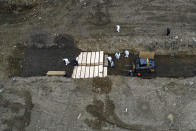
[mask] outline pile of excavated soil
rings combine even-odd
[[[108,78],[110,77],[103,78],[99,78],[97,77],[93,79],[93,91],[99,93],[106,93],[106,94],[110,92],[111,91],[112,81]]]

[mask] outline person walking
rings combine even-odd
[[[170,28],[167,28],[167,34],[165,35],[169,36],[171,32]]]
[[[116,32],[120,32],[120,25],[116,25]]]

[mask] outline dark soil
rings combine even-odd
[[[192,77],[196,75],[196,56],[186,55],[177,55],[173,57],[172,57],[168,55],[159,55],[155,56],[155,62],[156,66],[155,73],[143,72],[141,77],[145,78],[162,77],[169,77],[173,78],[186,77]],[[131,69],[132,63],[134,63],[137,56],[133,55],[128,58],[123,58],[125,57],[121,56],[120,60],[116,60],[113,53],[113,55],[110,56],[112,56],[115,64],[115,67],[113,68],[109,67],[108,70],[108,74],[111,75],[119,75],[128,76],[128,70]]]
[[[99,93],[104,93],[108,94],[111,90],[112,82],[109,78],[110,77],[102,78],[97,78],[99,77],[93,79],[93,91]]]
[[[5,92],[13,97],[14,98],[9,98],[9,100],[5,98],[1,95],[0,96],[1,100],[0,105],[1,108],[5,108],[8,112],[10,110],[12,114],[10,118],[5,119],[1,119],[2,122],[7,125],[7,129],[4,130],[9,131],[15,130],[18,131],[24,131],[26,127],[30,124],[31,118],[31,111],[33,107],[32,98],[31,93],[27,91],[21,91],[13,89],[9,89],[5,91]],[[14,96],[18,96],[23,99],[24,99],[25,105],[22,104],[18,102],[12,102],[16,99],[15,98]],[[24,114],[20,115],[18,115],[16,114],[20,111],[24,111]],[[17,100],[17,97],[16,98]]]
[[[28,18],[32,18],[35,17],[36,13],[36,12],[32,10],[35,9],[37,6],[37,4],[33,4],[32,6],[22,6],[10,5],[6,3],[1,3],[0,1],[0,25],[7,24],[15,24],[22,23],[28,20],[30,19]]]
[[[32,1],[30,0],[25,0],[21,1],[13,0],[11,2],[8,0],[1,0],[0,3],[0,13],[3,12],[11,12],[15,10],[21,11],[35,7],[35,6],[39,3],[35,1],[37,0]]]
[[[127,58],[126,59],[122,53],[121,52],[121,56],[119,60],[116,59],[114,55],[115,54],[110,54],[107,56],[112,56],[112,58],[114,62],[115,65],[114,68],[111,68],[109,64],[108,72],[108,75],[119,75],[128,76],[128,72],[131,68],[132,63],[135,61],[136,57],[135,55],[131,55]]]
[[[8,69],[8,75],[9,77],[13,76],[18,75],[22,72],[22,67],[23,63],[24,53],[26,49],[26,47],[21,44],[17,44],[15,49],[13,50],[12,55],[8,56],[7,60],[8,64],[7,71]]]
[[[88,126],[93,128],[94,129],[101,129],[105,119],[103,115],[104,111],[104,104],[103,102],[99,100],[95,100],[93,105],[88,105],[86,108],[87,112],[91,114],[91,115],[97,119],[93,120],[86,119],[85,122]]]
[[[100,100],[95,100],[94,99],[93,104],[91,104],[86,107],[86,111],[92,115],[95,119],[94,120],[86,119],[85,122],[88,126],[92,128],[97,130],[101,130],[104,125],[105,127],[107,122],[107,124],[116,125],[118,127],[125,129],[136,131],[140,131],[144,129],[152,129],[149,127],[145,127],[141,125],[130,125],[126,123],[121,121],[117,115],[115,113],[115,106],[113,102],[107,97],[105,101],[106,102],[104,102]]]
[[[33,46],[27,48],[25,55],[23,67],[23,70],[21,76],[25,77],[34,76],[44,76],[47,72],[48,71],[66,71],[68,77],[70,77],[72,75],[73,67],[73,60],[78,56],[81,51],[75,46],[74,40],[71,36],[63,34],[60,35],[55,37],[54,40],[54,41],[57,45],[50,47],[44,47],[45,43],[45,39],[47,40],[45,35],[34,37],[32,38],[35,38]],[[66,57],[67,58],[68,58],[71,63],[67,66],[65,64],[62,59]],[[38,44],[42,43],[43,47],[41,48],[35,47],[37,41],[37,45]],[[43,38],[43,39],[40,38],[44,37]]]
[[[166,56],[156,56],[156,64],[157,62],[156,71],[156,75],[160,77],[192,77],[196,75],[196,56],[186,55],[174,56],[174,58],[169,57],[171,56],[164,55]]]

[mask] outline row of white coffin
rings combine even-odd
[[[75,59],[77,60],[79,65],[82,66],[94,66],[103,65],[104,56],[104,52],[103,51],[100,51],[96,52],[81,52],[80,55]]]
[[[72,78],[77,78],[75,79],[84,78],[89,78],[102,77],[106,77],[107,75],[107,67],[103,67],[103,65],[98,65],[100,66],[75,66],[73,71]]]

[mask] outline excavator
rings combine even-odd
[[[137,57],[135,63],[132,63],[132,72],[137,74],[137,76],[141,76],[144,73],[151,73],[155,72],[155,52],[139,52],[139,54],[138,59]]]

